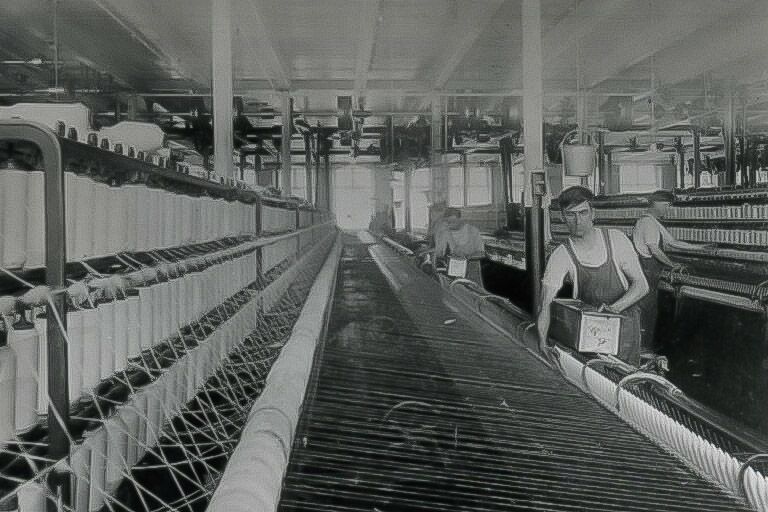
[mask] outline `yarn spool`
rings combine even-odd
[[[24,170],[16,169],[2,169],[0,173],[0,194],[2,198],[0,205],[0,225],[2,229],[2,252],[0,256],[0,265],[7,268],[21,268],[26,260],[26,245],[27,223],[28,218],[26,206],[23,202],[27,196],[27,191],[29,172]]]
[[[8,337],[8,345],[12,350],[16,360],[16,369],[17,373],[15,387],[15,428],[17,433],[24,433],[36,425],[38,418],[37,414],[38,392],[38,361],[39,337],[32,323],[27,322],[24,317],[11,328]]]
[[[25,203],[25,207],[27,211],[26,234],[25,250],[26,254],[26,260],[24,264],[25,268],[39,268],[45,266],[45,228],[44,217],[45,213],[44,208],[45,203],[44,198],[44,191],[45,177],[43,171],[30,171],[27,175],[27,195]]]

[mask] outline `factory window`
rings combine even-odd
[[[470,167],[452,166],[449,172],[449,205],[455,207],[488,205],[492,203],[492,170],[490,166],[484,165],[479,165]]]

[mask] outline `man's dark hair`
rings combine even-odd
[[[444,213],[443,217],[448,218],[448,217],[452,217],[461,218],[461,212],[459,209],[455,208],[447,208],[444,212]]]
[[[563,211],[569,208],[584,202],[591,202],[595,197],[592,191],[585,187],[581,186],[572,186],[562,191],[558,198],[558,201],[561,211]]]
[[[665,190],[657,190],[648,196],[648,201],[652,204],[658,202],[672,202],[674,199],[674,195],[671,191]]]

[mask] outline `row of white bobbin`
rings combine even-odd
[[[288,340],[267,377],[265,388],[252,407],[240,441],[230,459],[224,474],[209,504],[208,512],[238,512],[273,511],[277,509],[283,479],[287,466],[312,367],[315,351],[320,335],[319,326],[323,325],[333,287],[342,246],[337,242],[311,289],[306,302]]]

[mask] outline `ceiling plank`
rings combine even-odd
[[[208,85],[210,78],[209,64],[199,59],[201,52],[184,35],[174,28],[174,24],[167,23],[166,11],[159,11],[166,6],[156,4],[153,0],[90,0],[93,4],[115,21],[121,28],[127,32],[147,50],[149,58],[155,58],[166,67],[168,71],[188,78],[200,85]]]
[[[768,2],[760,0],[729,16],[718,20],[708,26],[698,30],[683,40],[665,49],[654,57],[654,65],[656,77],[661,84],[671,85],[695,78],[707,72],[751,56],[760,57],[764,56],[765,48],[764,38],[755,35],[768,32]]]
[[[630,25],[620,27],[622,37],[614,37],[615,45],[604,55],[597,59],[585,60],[583,73],[589,87],[594,87],[604,81],[618,76],[624,71],[707,26],[747,4],[754,4],[754,0],[747,2],[742,1],[724,2],[717,0],[698,0],[694,2],[672,2],[664,5],[663,12],[649,14],[651,20],[637,18],[629,21]]]
[[[573,48],[581,39],[597,30],[599,26],[604,25],[607,19],[620,18],[623,11],[633,8],[638,3],[633,0],[612,0],[608,2],[601,0],[584,0],[578,4],[574,11],[566,16],[544,34],[542,41],[543,57],[546,64],[554,61],[567,50]],[[515,86],[521,84],[522,74],[522,58],[519,58],[512,66],[506,80],[507,86]]]
[[[266,62],[266,68],[273,83],[273,88],[279,90],[289,90],[291,86],[290,74],[271,40],[267,26],[255,1],[251,0],[239,0],[239,7],[236,11],[236,21],[241,34],[246,34],[246,38],[252,40],[255,51],[263,56]]]
[[[435,78],[432,85],[434,90],[442,90],[448,81],[462,62],[467,53],[475,44],[477,40],[493,19],[505,0],[489,0],[483,4],[482,8],[477,8],[470,11],[475,15],[470,18],[461,20],[462,36],[455,39],[452,45],[448,46],[439,61],[443,65],[435,72]]]
[[[357,52],[355,66],[354,96],[358,98],[363,94],[367,86],[368,74],[375,44],[376,30],[378,24],[380,0],[365,0],[358,2],[358,13],[356,29],[359,36],[357,43]]]

